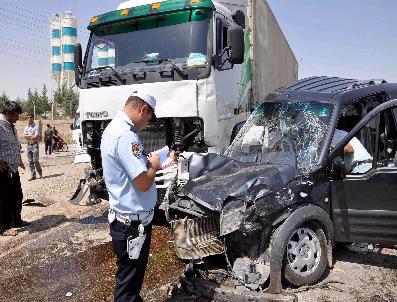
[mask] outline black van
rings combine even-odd
[[[280,292],[282,280],[295,287],[318,282],[328,266],[332,267],[332,249],[335,242],[364,242],[376,244],[397,244],[397,102],[397,85],[380,81],[362,81],[332,77],[311,77],[296,82],[271,94],[256,108],[237,134],[224,155],[210,154],[205,155],[195,154],[185,161],[181,158],[178,177],[168,191],[162,206],[170,223],[178,258],[214,264],[214,255],[224,254],[230,272],[242,283],[253,290],[267,287],[272,292]]]

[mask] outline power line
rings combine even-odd
[[[16,40],[11,39],[7,37],[1,36],[0,35],[0,40],[8,40],[8,41],[23,45],[27,47],[30,47],[36,49],[41,49],[47,51],[49,50],[49,47],[45,48],[40,46],[38,46],[24,42],[23,42]]]
[[[7,6],[12,7],[19,10],[20,11],[24,11],[31,14],[41,17],[48,18],[48,16],[43,15],[39,13],[28,10],[20,7],[12,3],[7,2],[3,0],[3,1],[0,2],[0,4],[5,4]]]
[[[38,28],[45,31],[49,28],[49,26],[45,27],[47,26],[38,25],[37,23],[28,22],[28,21],[15,18],[14,18],[10,16],[5,15],[1,13],[0,14],[1,17],[10,20],[12,22],[19,24],[24,24]]]
[[[46,56],[50,55],[50,53],[49,51],[45,52],[40,50],[29,48],[22,46],[10,43],[11,42],[3,42],[1,46],[7,46],[13,49],[19,49],[17,50],[27,51],[33,53],[42,55],[46,55]]]
[[[4,11],[9,13],[13,16],[17,15],[18,16],[24,18],[28,18],[29,20],[33,20],[44,23],[49,23],[49,18],[47,17],[44,19],[38,19],[31,16],[10,10],[6,8],[1,8],[1,11]]]
[[[23,33],[28,35],[38,37],[49,40],[49,33],[46,35],[42,34],[38,34],[38,32],[33,30],[35,29],[34,28],[30,28],[30,29],[26,27],[24,29],[18,28],[14,26],[7,24],[1,23],[1,18],[0,20],[0,28],[2,27],[7,28],[11,30],[16,31],[19,33]],[[27,29],[29,30],[26,30]]]
[[[28,57],[17,55],[16,54],[1,50],[0,49],[0,54],[17,58],[33,62],[38,63],[49,63],[49,61],[40,60],[29,57]]]

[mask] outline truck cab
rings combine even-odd
[[[312,77],[297,81],[289,86],[275,91],[258,105],[224,154],[193,155],[188,162],[186,174],[178,176],[187,178],[182,186],[177,183],[169,191],[162,206],[171,225],[177,254],[180,258],[196,262],[209,261],[213,256],[223,254],[226,258],[233,275],[248,288],[256,290],[266,288],[273,293],[280,293],[282,280],[293,286],[301,286],[319,282],[327,267],[332,267],[332,247],[337,242],[349,243],[358,242],[392,245],[397,244],[397,117],[397,85],[381,81],[362,81],[332,77]]]

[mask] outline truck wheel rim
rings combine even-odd
[[[313,273],[317,268],[321,258],[321,252],[320,241],[318,237],[311,229],[307,228],[297,228],[294,232],[290,238],[287,245],[287,258],[288,264],[293,271],[297,274],[301,276],[307,276]]]

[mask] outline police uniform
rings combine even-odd
[[[137,131],[129,117],[123,112],[119,112],[106,128],[103,134],[101,144],[101,152],[104,178],[109,195],[109,202],[110,208],[109,212],[110,232],[112,239],[112,247],[118,258],[117,263],[115,297],[115,301],[142,301],[139,293],[141,289],[148,260],[152,225],[153,211],[157,198],[157,193],[155,183],[145,192],[139,191],[134,185],[133,180],[143,172],[147,170],[147,158],[138,136]],[[146,235],[138,259],[130,259],[127,249],[127,240],[136,229],[139,224],[143,224]]]

